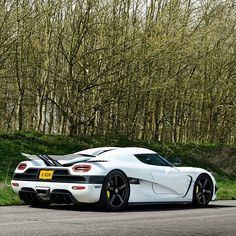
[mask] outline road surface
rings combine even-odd
[[[0,207],[0,235],[8,236],[13,235],[41,235],[45,236],[52,235],[65,235],[69,236],[76,235],[107,235],[111,236],[116,235],[129,235],[133,236],[138,235],[146,236],[153,235],[182,235],[209,235],[225,235],[236,235],[236,201],[217,201],[210,204],[208,208],[202,209],[194,209],[189,206],[181,205],[173,205],[132,207],[128,207],[125,211],[116,213],[110,212],[100,212],[86,208],[75,208],[71,206],[54,206],[49,209],[35,208],[28,206],[16,206]]]

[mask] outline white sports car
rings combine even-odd
[[[122,210],[127,204],[179,203],[192,203],[197,206],[203,207],[207,206],[210,201],[216,199],[217,188],[215,179],[209,172],[201,168],[183,167],[176,167],[157,153],[149,149],[129,147],[128,148],[106,147],[89,149],[64,156],[46,155],[36,155],[22,154],[30,160],[24,161],[19,164],[16,169],[11,183],[14,190],[25,203],[33,205],[49,204],[53,203],[60,204],[95,203],[103,209],[114,211]]]

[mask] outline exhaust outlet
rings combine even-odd
[[[39,197],[46,201],[50,200],[50,188],[48,187],[36,187],[35,189],[37,193],[38,197]]]

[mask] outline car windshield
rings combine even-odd
[[[146,154],[135,154],[134,156],[140,161],[146,164],[160,166],[172,166],[172,163],[171,163],[161,156],[159,154],[155,153],[150,153]]]

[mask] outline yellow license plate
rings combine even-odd
[[[41,170],[39,175],[39,179],[47,180],[51,180],[53,176],[54,171],[52,170]]]

